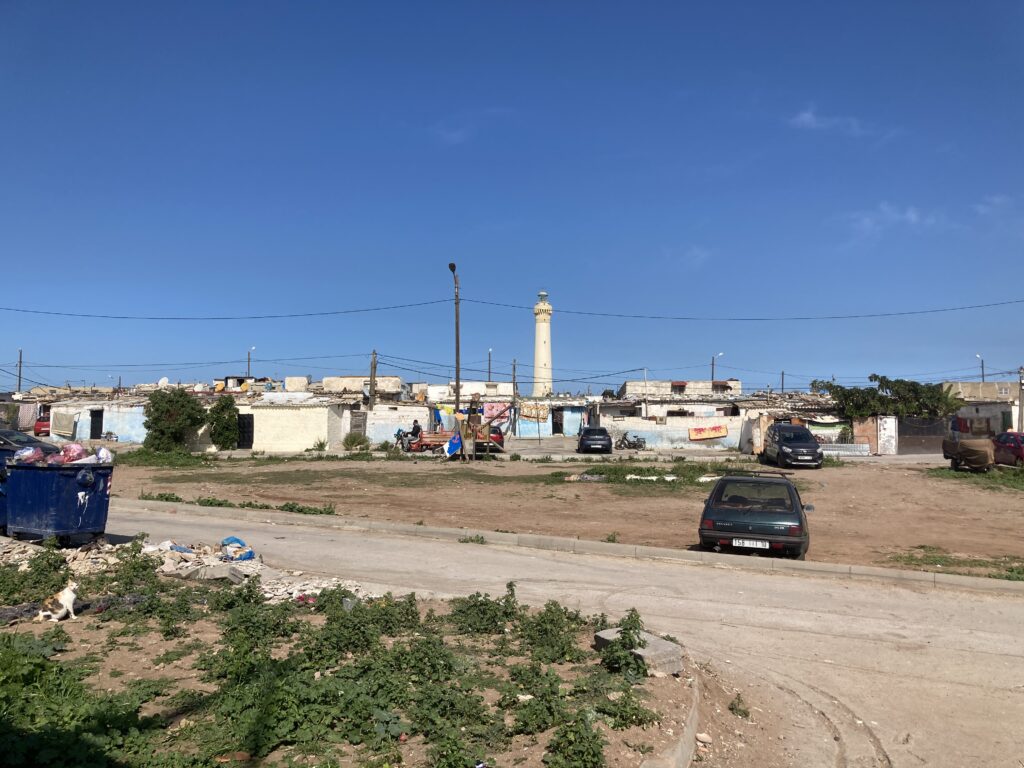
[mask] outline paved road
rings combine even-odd
[[[122,508],[112,509],[107,533],[131,535],[143,529],[153,538],[211,542],[230,534],[243,536],[272,566],[335,575],[358,581],[371,590],[445,597],[481,590],[499,594],[508,580],[516,580],[522,601],[535,605],[551,598],[589,613],[603,611],[615,618],[635,605],[651,629],[676,635],[698,661],[709,660],[737,684],[753,686],[762,701],[784,709],[793,725],[786,742],[795,753],[793,765],[817,766],[948,766],[952,768],[1021,768],[1024,750],[1024,596],[978,593],[868,581],[841,581],[809,576],[760,573],[717,567],[442,542],[417,538],[236,521],[150,511],[131,512]]]

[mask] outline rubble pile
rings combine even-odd
[[[142,552],[162,561],[156,569],[160,574],[177,578],[200,580],[225,579],[237,585],[254,575],[260,575],[262,591],[269,602],[297,601],[313,604],[321,591],[340,588],[347,589],[360,599],[373,597],[357,583],[333,577],[308,576],[301,571],[279,571],[265,566],[260,556],[237,537],[228,537],[217,547],[201,543],[185,546],[169,540],[153,544],[145,541]],[[102,573],[117,565],[131,543],[112,544],[101,538],[78,548],[62,550],[71,572],[78,575]],[[30,559],[44,548],[37,544],[12,540],[0,540],[0,565],[17,565],[20,571],[28,570]]]

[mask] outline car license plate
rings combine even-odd
[[[769,544],[767,541],[743,539],[733,539],[732,544],[735,547],[755,548],[764,549],[769,548]]]

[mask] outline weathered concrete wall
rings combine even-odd
[[[875,417],[853,418],[853,430],[855,443],[867,444],[871,454],[878,454],[878,429],[877,420]]]
[[[297,405],[277,405],[270,407],[259,407],[251,409],[254,416],[254,435],[253,450],[272,452],[299,452],[313,447],[316,442],[329,440],[327,415],[328,407],[324,405],[311,406]]]
[[[550,437],[552,434],[552,419],[549,411],[546,419],[539,420],[524,418],[520,417],[517,422],[517,436],[524,438]]]
[[[736,449],[740,448],[745,418],[737,416],[708,418],[694,417],[668,417],[665,424],[658,424],[654,421],[633,417],[628,417],[602,420],[602,424],[609,432],[614,440],[627,431],[633,436],[643,437],[646,441],[648,448],[701,448],[722,450],[732,448]],[[689,435],[690,428],[710,427],[724,426],[729,430],[726,437],[708,440],[691,441]]]
[[[383,406],[379,405],[372,411],[367,413],[366,435],[374,445],[384,441],[393,441],[396,430],[401,428],[407,431],[412,427],[413,420],[418,420],[425,429],[429,422],[429,409],[425,406]]]
[[[306,392],[309,384],[309,378],[305,376],[290,376],[285,378],[284,387],[286,392]]]

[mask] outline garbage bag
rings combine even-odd
[[[58,453],[54,453],[47,457],[46,461],[47,465],[53,466],[54,465],[62,465],[66,463],[65,458],[62,454]]]
[[[114,454],[107,448],[102,446],[96,449],[96,455],[100,463],[108,464],[114,462]]]
[[[87,453],[86,449],[82,445],[75,443],[69,443],[62,446],[61,453],[65,458],[66,462],[70,462],[77,461],[86,457]]]
[[[44,453],[40,448],[26,447],[15,452],[14,457],[15,461],[22,464],[30,464],[38,462],[44,459]]]
[[[234,561],[240,561],[251,560],[255,558],[255,554],[251,548],[247,546],[245,542],[237,537],[232,536],[226,538],[221,542],[223,559]]]

